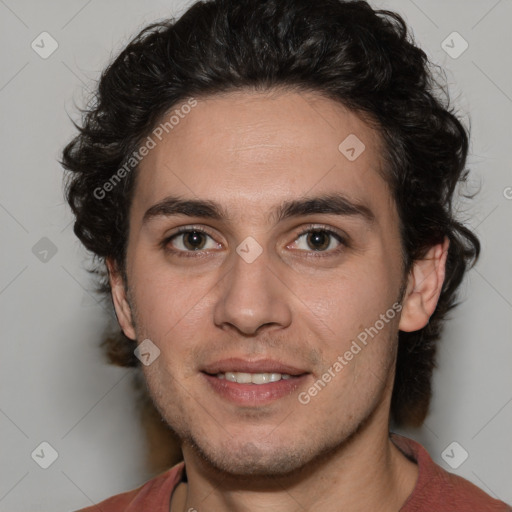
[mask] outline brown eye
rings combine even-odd
[[[195,231],[191,231],[181,234],[183,242],[183,244],[187,249],[192,250],[198,250],[203,249],[205,242],[205,234],[201,232]]]
[[[199,254],[203,251],[220,248],[220,244],[216,243],[210,235],[201,229],[195,228],[180,228],[178,232],[166,238],[162,243],[163,248],[169,252],[181,256],[191,256],[195,253]]]
[[[335,253],[342,249],[346,244],[344,238],[337,233],[331,230],[322,228],[310,229],[307,230],[300,233],[295,243],[298,249],[302,251],[324,252],[329,253]],[[302,238],[304,242],[300,242]]]
[[[323,251],[329,247],[330,241],[331,236],[324,231],[311,231],[308,235],[307,239],[308,245],[315,250]]]

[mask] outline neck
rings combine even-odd
[[[238,476],[220,473],[198,458],[194,451],[187,447],[183,449],[188,481],[188,485],[182,485],[173,495],[171,511],[206,510],[217,512],[276,510],[284,512],[300,510],[308,511],[312,510],[354,512],[371,510],[386,512],[399,510],[413,490],[418,476],[418,466],[405,457],[389,438],[386,416],[385,428],[375,428],[380,422],[375,417],[334,450],[320,456],[298,472],[277,477],[250,477],[242,479]]]

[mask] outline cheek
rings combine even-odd
[[[202,310],[202,302],[208,299],[208,290],[215,285],[214,276],[198,276],[193,274],[184,267],[174,269],[161,257],[146,258],[138,257],[133,262],[131,279],[134,297],[138,313],[146,327],[156,336],[162,337],[177,327],[180,322],[196,315],[196,310]]]
[[[212,296],[217,279],[213,273],[200,276],[189,275],[182,268],[178,273],[167,266],[149,265],[133,266],[133,298],[136,305],[139,339],[149,338],[160,350],[159,362],[147,368],[149,378],[153,372],[158,372],[164,379],[169,380],[178,372],[183,379],[192,374],[193,362],[192,355],[199,344],[206,339],[213,325],[212,318]]]
[[[314,285],[309,282],[303,282],[302,292],[299,288],[296,293],[302,295],[303,301],[312,315],[320,320],[333,335],[340,333],[356,336],[358,332],[371,325],[392,306],[398,296],[398,288],[396,279],[385,265],[377,260],[373,263],[367,263],[359,268],[344,269],[336,275],[331,275],[324,279],[317,279]]]

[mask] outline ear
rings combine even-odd
[[[136,336],[132,317],[132,313],[126,296],[125,284],[121,274],[118,269],[117,264],[109,258],[107,258],[106,263],[108,271],[113,302],[118,322],[124,333],[129,338],[135,340]]]
[[[436,308],[442,288],[445,277],[446,262],[449,245],[449,239],[445,237],[444,242],[431,247],[423,259],[414,262],[409,274],[407,288],[405,295],[402,302],[403,307],[399,325],[399,329],[406,332],[412,332],[421,329],[427,325],[431,316],[434,312]]]

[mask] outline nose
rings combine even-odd
[[[271,262],[264,251],[253,261],[249,263],[237,253],[233,255],[234,265],[221,282],[221,292],[214,313],[214,322],[217,327],[234,329],[245,335],[254,335],[265,326],[276,328],[284,328],[290,325],[291,319],[290,301],[292,293],[285,284],[283,278],[278,276],[276,270],[271,267]]]

